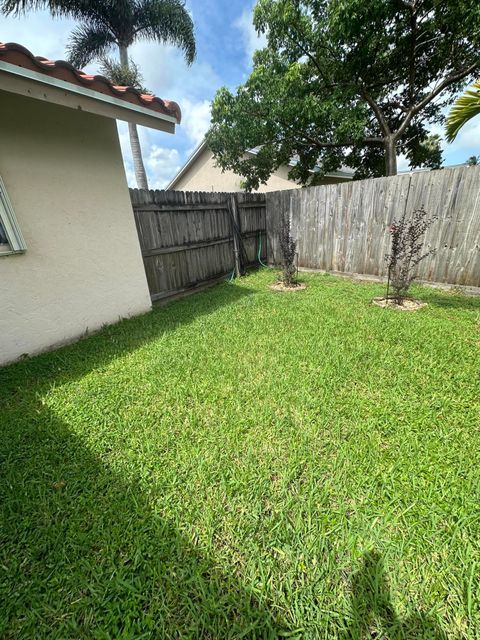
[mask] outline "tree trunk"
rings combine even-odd
[[[141,148],[138,133],[137,124],[128,122],[130,144],[132,152],[133,162],[137,185],[138,188],[148,190],[148,182],[144,164],[143,161]],[[128,68],[129,64],[127,47],[123,46],[119,46],[120,57],[120,61],[123,66]]]
[[[384,146],[385,152],[386,176],[393,176],[397,175],[397,166],[396,141],[393,136],[389,136],[385,138]]]
[[[135,174],[138,188],[148,190],[149,188],[146,172],[143,161],[137,126],[135,123],[128,123],[129,134]]]

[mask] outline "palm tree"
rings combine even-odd
[[[448,142],[453,142],[461,128],[471,119],[475,116],[480,114],[480,80],[477,80],[463,95],[458,98],[447,117],[446,126],[446,137]]]
[[[73,65],[81,68],[97,59],[102,61],[110,50],[115,46],[119,52],[120,63],[126,78],[131,77],[128,49],[134,42],[142,39],[173,44],[181,49],[188,64],[193,62],[196,52],[193,22],[182,0],[0,0],[0,7],[5,14],[18,13],[28,9],[49,8],[53,15],[73,17],[81,23],[72,33],[68,47],[69,60]],[[136,179],[139,188],[148,189],[147,178],[143,162],[137,127],[134,123],[128,123]]]

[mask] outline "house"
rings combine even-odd
[[[103,77],[87,75],[65,62],[38,58],[18,44],[0,44],[0,140],[0,296],[2,307],[0,318],[0,363],[5,363],[73,340],[108,323],[149,311],[151,303],[130,200],[115,120],[119,119],[172,133],[182,116],[178,104],[142,94],[132,88],[114,86]]]
[[[180,191],[209,191],[232,192],[242,191],[242,177],[231,171],[223,171],[217,166],[212,152],[204,139],[194,151],[185,164],[165,189]],[[300,185],[288,177],[289,172],[296,162],[292,160],[288,165],[281,166],[272,174],[266,184],[261,184],[257,192],[264,192],[300,188]],[[354,172],[346,168],[333,172],[327,173],[323,179],[314,184],[330,184],[352,180]],[[254,156],[259,149],[252,149],[246,153],[246,156]]]

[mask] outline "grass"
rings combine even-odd
[[[277,294],[266,287],[275,277],[266,269],[233,284],[224,284],[103,331],[75,345],[0,370],[0,638],[118,639],[201,638],[409,639],[480,638],[480,530],[479,335],[480,299],[416,287],[414,294],[430,304],[414,314],[371,307],[370,302],[383,288],[319,275],[301,275],[308,286],[304,292]]]

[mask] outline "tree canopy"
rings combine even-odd
[[[465,84],[474,77],[480,67],[480,4],[475,0],[259,0],[254,10],[254,24],[258,31],[267,35],[267,47],[255,53],[253,70],[247,81],[234,93],[225,87],[218,91],[213,104],[212,123],[207,139],[219,165],[243,175],[247,188],[257,188],[276,168],[292,159],[297,160],[290,176],[306,185],[311,180],[312,172],[319,165],[321,174],[346,165],[355,170],[356,178],[396,174],[397,153],[404,153],[412,166],[440,166],[441,154],[438,142],[429,136],[429,125],[443,122],[442,109]],[[245,156],[245,150],[260,147],[255,157]]]

